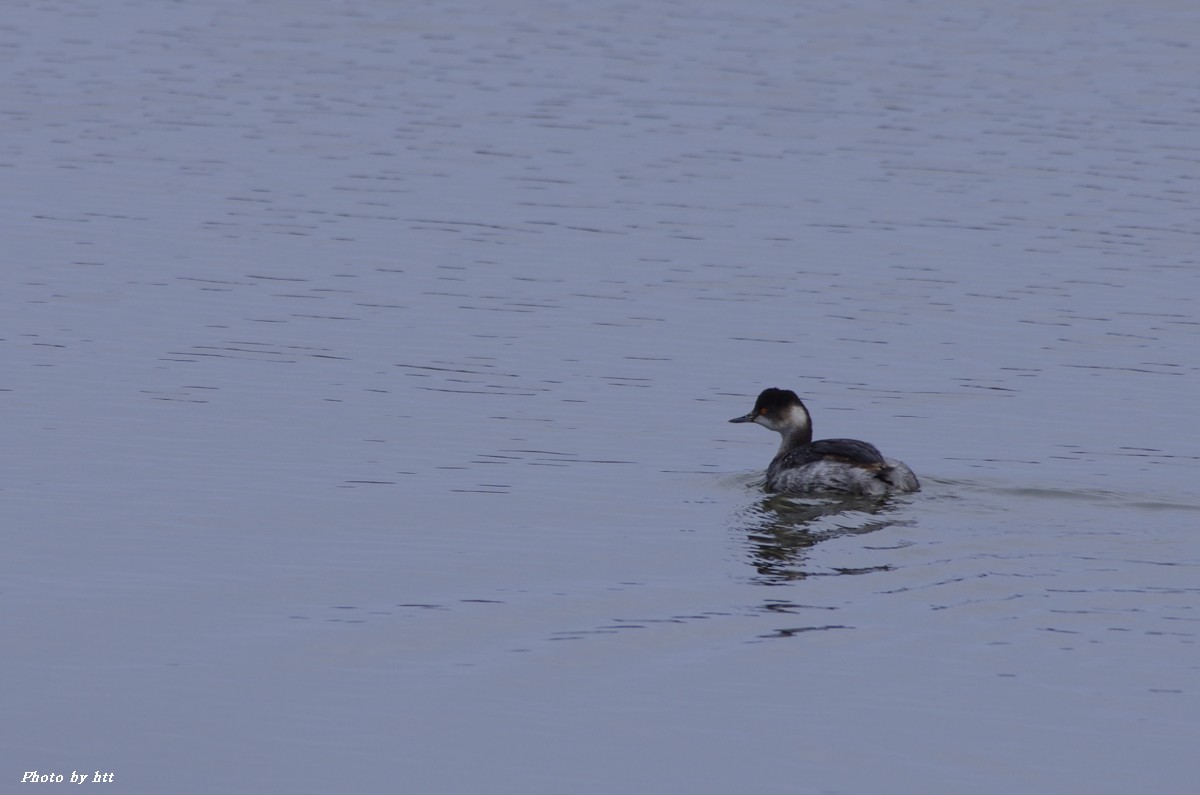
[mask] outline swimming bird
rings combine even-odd
[[[753,422],[781,434],[782,442],[766,473],[766,488],[771,491],[804,494],[809,493],[832,492],[853,495],[882,496],[887,494],[919,491],[919,480],[905,463],[884,457],[876,447],[866,442],[852,439],[830,439],[813,441],[811,416],[804,404],[793,391],[769,387],[761,392],[751,413],[728,420],[732,423]]]

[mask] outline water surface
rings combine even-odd
[[[13,8],[0,31],[11,87],[3,102],[6,250],[0,391],[7,418],[0,488],[9,550],[2,565],[9,645],[2,775],[103,770],[121,792],[732,792],[1189,792],[1196,735],[1200,435],[1192,418],[1198,385],[1197,119],[1195,10],[1175,3],[1020,5],[994,10],[858,0],[828,4],[517,3],[147,4],[131,1]],[[865,438],[914,468],[925,490],[878,505],[767,497],[755,485],[776,444],[762,429],[727,425],[768,385],[803,394],[821,435]]]

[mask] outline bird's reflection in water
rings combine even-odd
[[[819,572],[808,570],[804,566],[808,550],[820,542],[842,536],[872,533],[899,523],[901,518],[891,515],[896,509],[895,503],[886,498],[851,497],[814,499],[781,494],[765,495],[740,516],[740,527],[747,534],[751,562],[758,575],[755,580],[764,584],[784,584],[815,575],[842,574],[856,574],[888,570],[886,565],[858,568],[836,568]]]

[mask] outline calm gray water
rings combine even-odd
[[[4,234],[0,494],[6,543],[0,578],[6,641],[0,780],[13,791],[24,774],[114,774],[107,791],[130,793],[1004,793],[1193,793],[1200,720],[1200,437],[1194,411],[1200,384],[1200,93],[1200,7],[1174,1],[983,4],[845,2],[600,3],[158,2],[84,0],[7,8],[0,32]],[[766,385],[795,389],[807,399],[820,435],[866,438],[922,475],[925,491],[878,506],[766,498],[754,485],[777,441],[759,428],[729,425]]]

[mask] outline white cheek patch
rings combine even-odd
[[[810,423],[806,412],[798,406],[791,406],[788,410],[788,415],[787,420],[789,428],[800,428],[798,429],[808,428]]]

